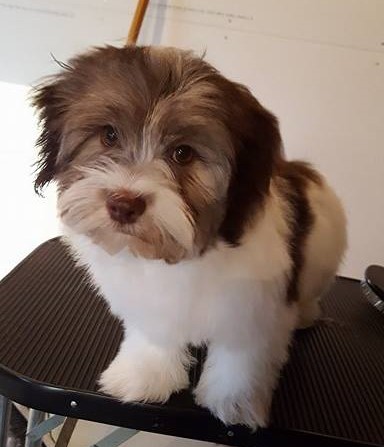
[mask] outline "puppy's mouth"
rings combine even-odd
[[[187,254],[185,249],[178,244],[171,236],[167,236],[157,233],[155,228],[147,232],[137,230],[138,225],[132,226],[114,224],[112,229],[98,229],[91,232],[87,235],[98,245],[111,255],[115,255],[123,249],[127,249],[135,256],[147,259],[157,260],[161,259],[170,264],[176,263],[185,258]]]
[[[171,263],[193,256],[195,243],[195,230],[193,217],[188,207],[174,189],[165,187],[160,183],[156,190],[156,194],[151,190],[138,188],[130,190],[121,187],[110,191],[103,184],[99,188],[95,188],[95,179],[89,175],[61,193],[58,200],[58,208],[62,222],[77,233],[87,235],[95,243],[111,254],[116,254],[126,248],[136,256],[149,259],[161,259]],[[98,170],[95,174],[96,178],[101,175]]]
[[[112,222],[111,228],[113,232],[130,238],[134,238],[141,241],[145,243],[150,243],[151,239],[147,236],[143,230],[139,231],[140,225],[141,224],[137,223],[128,225],[129,224],[121,224],[114,222]]]

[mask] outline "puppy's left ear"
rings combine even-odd
[[[64,120],[68,107],[67,102],[61,88],[61,81],[60,75],[39,86],[35,89],[31,96],[32,104],[36,109],[38,113],[38,118],[41,129],[40,134],[36,142],[36,146],[40,148],[38,159],[36,163],[36,176],[34,186],[36,192],[40,193],[44,186],[51,182],[55,177],[57,168],[56,165],[57,156],[59,151]]]
[[[277,119],[259,103],[246,87],[231,82],[227,90],[228,108],[230,119],[227,125],[229,127],[235,152],[231,179],[227,196],[227,209],[220,233],[227,242],[233,245],[237,245],[248,223],[263,206],[266,197],[269,192],[270,181],[274,171],[282,157],[282,143]]]

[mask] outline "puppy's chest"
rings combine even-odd
[[[236,281],[233,273],[220,262],[182,262],[176,265],[170,265],[162,261],[144,260],[133,257],[128,253],[121,253],[115,257],[106,256],[100,253],[97,257],[87,257],[89,268],[97,284],[114,307],[116,304],[132,309],[145,307],[147,312],[151,310],[158,311],[165,309],[187,308],[192,305],[196,307],[200,303],[215,300]]]
[[[237,306],[239,300],[257,296],[260,286],[254,266],[240,262],[238,258],[234,259],[218,250],[205,257],[172,265],[159,261],[136,258],[126,250],[112,256],[98,246],[81,237],[75,239],[71,238],[71,243],[80,257],[80,263],[87,267],[93,279],[110,305],[113,312],[122,318],[136,321],[161,319],[176,324],[181,324],[185,321],[211,319],[214,315],[218,316],[223,306]]]

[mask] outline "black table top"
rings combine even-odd
[[[148,431],[246,447],[288,445],[303,446],[384,445],[384,317],[361,294],[359,282],[339,277],[322,304],[325,320],[310,329],[297,332],[292,345],[290,361],[285,368],[273,401],[270,427],[252,434],[247,428],[238,426],[226,427],[207,412],[194,404],[189,390],[173,396],[166,405],[152,404],[123,404],[97,391],[97,379],[116,353],[122,338],[122,328],[118,320],[111,315],[105,302],[89,285],[84,271],[76,266],[58,237],[41,245],[10,273],[0,284],[0,394],[25,405],[53,413]],[[191,373],[192,382],[196,383],[201,365],[200,361]],[[195,354],[201,359],[203,352],[195,350]]]

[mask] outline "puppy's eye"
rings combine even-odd
[[[101,141],[105,146],[110,147],[114,147],[118,142],[118,135],[116,131],[112,126],[108,125],[104,126],[101,132]]]
[[[172,156],[173,161],[181,165],[185,165],[189,163],[193,160],[195,156],[195,152],[193,148],[190,146],[186,145],[183,145],[179,146],[173,151]]]

